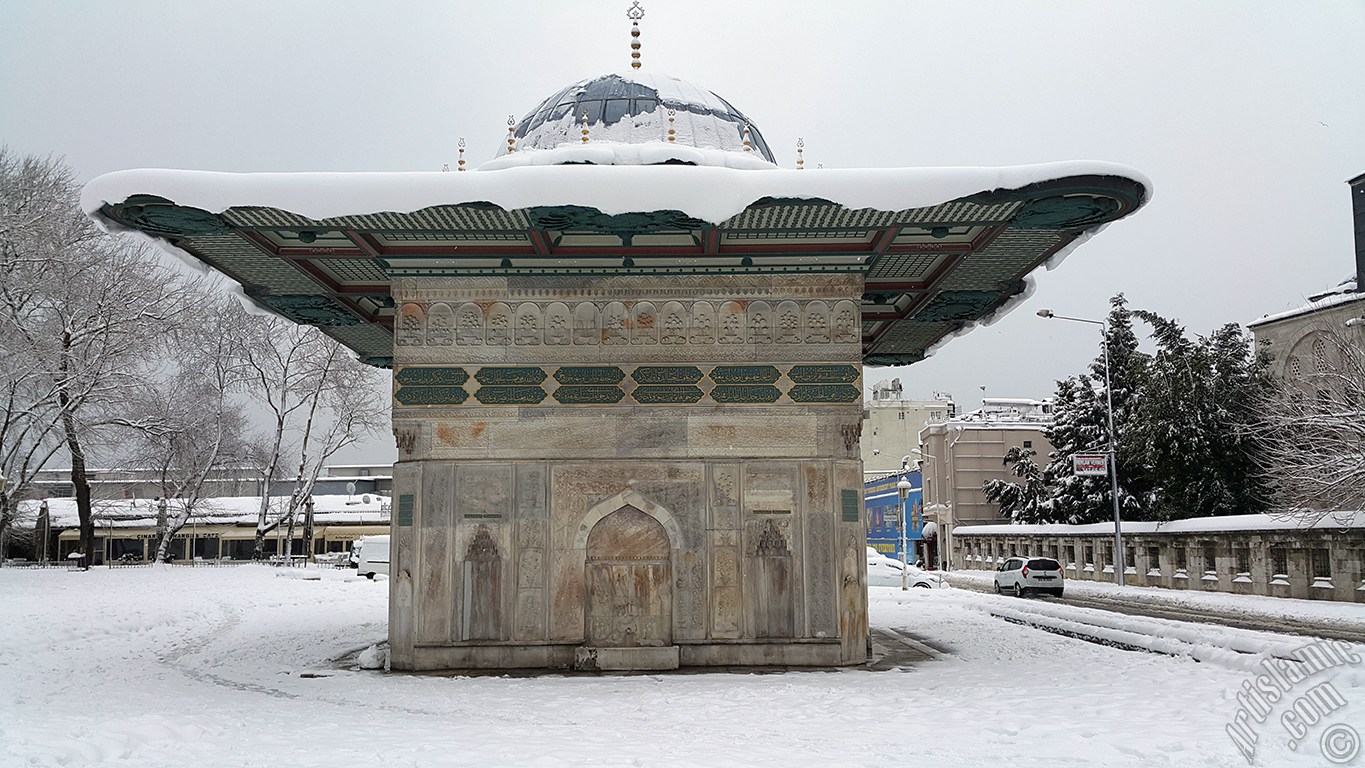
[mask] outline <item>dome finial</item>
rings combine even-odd
[[[743,131],[742,135],[743,139],[743,151],[747,153],[752,151],[750,124],[746,118],[743,127]]]
[[[627,11],[627,17],[632,20],[632,26],[631,35],[632,39],[631,46],[632,51],[631,56],[631,68],[636,69],[641,69],[641,53],[640,32],[638,24],[638,20],[642,18],[644,14],[644,10],[640,5],[639,0],[633,0],[632,6]]]
[[[509,154],[516,151],[515,122],[514,115],[509,115],[507,120],[508,130],[507,142],[508,146],[507,150]]]
[[[464,158],[465,149],[466,145],[466,141],[464,137],[460,137],[458,144],[458,150],[459,154],[457,163],[458,167],[458,171],[464,171],[466,170],[465,166],[466,162]]]
[[[667,113],[668,115],[667,142],[676,142],[675,117],[675,109],[669,108]]]
[[[589,127],[588,112],[585,110],[582,114],[580,122],[581,130],[581,139],[582,143],[589,143]]]
[[[804,139],[799,137],[797,143],[797,160],[796,162],[797,170],[802,170],[804,167],[804,159],[803,155],[804,147]]]

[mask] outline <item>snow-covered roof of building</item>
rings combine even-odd
[[[1365,511],[1331,513],[1307,519],[1286,515],[1257,514],[1194,518],[1164,522],[1123,521],[1122,528],[1123,533],[1207,533],[1238,531],[1317,529],[1321,530],[1365,528]],[[1051,524],[1006,524],[962,526],[954,529],[954,535],[1069,535],[1114,534],[1114,523],[1096,523],[1081,525]]]
[[[391,365],[396,309],[389,290],[393,279],[444,276],[563,276],[850,273],[863,277],[862,340],[865,364],[904,365],[921,359],[946,340],[999,317],[1031,293],[1034,269],[1055,267],[1068,253],[1109,223],[1130,214],[1150,199],[1150,182],[1133,169],[1112,163],[1082,161],[1006,167],[766,170],[674,165],[546,165],[460,173],[352,173],[232,174],[197,171],[139,170],[110,173],[88,183],[83,194],[84,209],[111,230],[138,233],[196,266],[208,265],[233,279],[253,304],[300,323],[318,326],[373,365]],[[643,153],[647,145],[619,145]]]
[[[384,524],[390,521],[390,498],[374,494],[352,495],[314,495],[314,520],[316,525],[367,524]],[[91,507],[96,527],[135,528],[155,526],[158,513],[158,501],[151,499],[95,500]],[[195,524],[256,525],[260,504],[260,496],[208,498],[199,502],[193,515]],[[80,523],[75,500],[69,498],[47,499],[50,523],[53,528],[75,527]],[[30,500],[21,502],[21,516],[30,520],[36,518],[42,501]],[[287,501],[287,497],[271,497],[271,507],[278,512]],[[178,502],[170,499],[167,510],[175,514]]]
[[[1306,304],[1296,308],[1264,316],[1247,324],[1249,328],[1253,328],[1292,318],[1298,317],[1327,309],[1365,300],[1365,293],[1358,290],[1356,276],[1349,276],[1331,290],[1311,296]]]

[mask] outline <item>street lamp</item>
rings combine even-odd
[[[909,519],[908,508],[908,497],[913,485],[903,476],[897,484],[897,491],[901,506],[902,516],[900,557],[902,566],[901,573],[901,587],[903,591],[907,590],[908,563],[907,558],[907,535]]]
[[[1116,452],[1116,438],[1112,400],[1112,390],[1109,354],[1109,337],[1107,321],[1056,315],[1051,309],[1039,309],[1036,315],[1046,319],[1059,319],[1097,325],[1101,326],[1103,343],[1108,429],[1108,462],[1115,529],[1115,563],[1116,583],[1120,586],[1125,586],[1125,559],[1122,541],[1120,509],[1117,479]]]

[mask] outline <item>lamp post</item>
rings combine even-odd
[[[907,543],[909,516],[908,511],[908,497],[913,485],[904,475],[897,484],[897,491],[901,506],[902,516],[902,522],[900,534],[901,542],[900,550],[902,567],[901,574],[901,587],[903,591],[907,590],[908,565],[907,556]]]
[[[1116,438],[1112,400],[1111,370],[1109,355],[1109,337],[1107,321],[1056,315],[1051,309],[1039,309],[1036,315],[1046,319],[1059,319],[1097,325],[1101,326],[1103,344],[1108,430],[1108,448],[1107,453],[1115,529],[1115,554],[1114,558],[1116,582],[1119,586],[1124,586],[1126,565],[1122,540],[1120,510],[1117,479],[1116,452]]]

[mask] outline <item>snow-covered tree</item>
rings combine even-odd
[[[103,233],[78,209],[78,190],[72,171],[54,158],[17,157],[0,148],[0,296],[0,341],[6,365],[17,373],[7,374],[8,392],[20,392],[19,425],[4,447],[11,466],[28,464],[18,475],[31,477],[49,456],[53,439],[69,454],[81,531],[80,550],[90,552],[94,541],[90,486],[86,471],[87,451],[113,428],[156,429],[156,424],[133,421],[119,408],[142,383],[167,328],[190,309],[186,282],[141,246]]]
[[[165,562],[173,538],[202,507],[211,490],[209,483],[217,473],[248,466],[250,426],[239,393],[243,386],[245,370],[234,354],[234,338],[241,334],[246,316],[237,299],[206,291],[196,301],[203,309],[193,323],[182,323],[170,333],[166,366],[127,408],[145,420],[159,425],[158,429],[143,432],[126,458],[135,467],[155,470],[163,499],[175,500],[168,504],[164,525],[159,518],[156,561]]]
[[[1258,456],[1259,475],[1269,486],[1275,509],[1311,523],[1335,512],[1352,512],[1365,509],[1365,334],[1359,329],[1335,328],[1322,325],[1311,335],[1312,362],[1297,376],[1267,390],[1253,406],[1259,413],[1255,432],[1262,448]]]
[[[265,537],[284,523],[292,527],[310,495],[325,464],[341,450],[387,426],[388,404],[380,395],[381,377],[377,371],[356,361],[340,344],[311,327],[299,326],[278,318],[254,316],[237,342],[237,354],[247,375],[246,391],[269,412],[271,420],[258,460],[262,491],[256,534],[255,558],[263,558]],[[270,489],[283,480],[293,483],[286,503],[272,506]]]
[[[1178,323],[1145,311],[1133,313],[1151,325],[1158,349],[1147,366],[1145,389],[1133,417],[1129,439],[1153,483],[1147,510],[1148,518],[1163,519],[1253,513],[1264,510],[1269,497],[1255,471],[1256,440],[1250,427],[1254,417],[1254,404],[1261,400],[1269,382],[1265,360],[1253,353],[1250,337],[1236,324],[1225,325],[1208,336],[1190,340]]]
[[[1039,521],[1079,524],[1111,520],[1113,515],[1111,484],[1108,477],[1076,476],[1073,471],[1072,458],[1075,454],[1106,451],[1109,438],[1105,383],[1105,357],[1103,347],[1087,373],[1059,381],[1054,400],[1054,421],[1044,433],[1054,447],[1042,479],[1052,492],[1039,506]],[[1136,405],[1140,400],[1148,356],[1140,352],[1125,297],[1120,294],[1113,298],[1101,344],[1107,344],[1117,446],[1116,450],[1121,510],[1126,518],[1133,519],[1141,515],[1149,475],[1140,463],[1128,435]]]
[[[1010,473],[1021,479],[1020,483],[996,479],[984,481],[982,489],[988,501],[999,504],[1002,515],[1017,523],[1029,523],[1048,522],[1042,506],[1050,494],[1043,478],[1042,470],[1035,461],[1036,451],[1015,446],[1007,451],[1003,463],[1010,467]]]

